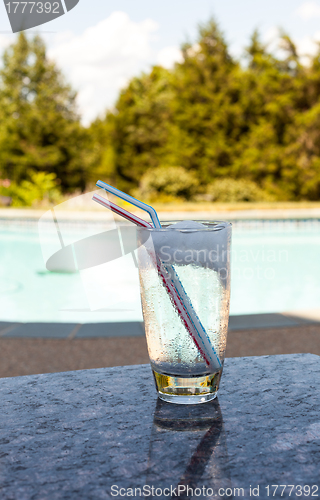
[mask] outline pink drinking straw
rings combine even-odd
[[[188,332],[192,338],[198,350],[208,366],[216,370],[221,368],[221,363],[212,345],[204,328],[195,312],[189,299],[173,267],[169,265],[169,272],[157,256],[154,263],[161,281],[179,314],[182,321]],[[96,202],[137,225],[151,230],[154,226],[110,201],[95,193],[92,199]],[[115,194],[116,188],[113,188],[113,194]]]

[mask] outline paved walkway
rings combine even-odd
[[[144,323],[136,322],[110,323],[76,324],[72,323],[16,323],[0,322],[0,337],[4,338],[63,339],[70,339],[117,338],[144,337]],[[319,310],[283,313],[262,314],[230,316],[229,331],[251,330],[255,329],[293,327],[303,325],[320,324],[320,308]]]
[[[65,324],[24,324],[0,323],[0,378],[25,375],[137,364],[149,362],[146,342],[142,323],[114,323],[85,325]],[[294,316],[287,314],[273,314],[238,316],[231,316],[226,355],[228,357],[299,353],[306,352],[320,355],[320,310]]]

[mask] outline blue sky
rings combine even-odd
[[[196,0],[162,0],[157,2],[148,0],[90,0],[80,0],[79,4],[67,14],[39,28],[38,32],[42,33],[48,46],[48,54],[62,69],[67,78],[79,92],[78,104],[86,124],[114,103],[120,88],[126,84],[130,78],[156,63],[169,67],[180,58],[179,47],[186,40],[195,41],[198,23],[207,21],[212,15],[216,18],[224,32],[233,54],[240,55],[254,29],[258,27],[265,41],[275,41],[277,37],[277,28],[281,27],[288,31],[296,42],[301,54],[314,50],[313,39],[320,39],[320,0],[270,0],[266,3],[259,0]],[[0,2],[0,52],[16,37],[10,33],[10,26],[6,14],[4,4]]]

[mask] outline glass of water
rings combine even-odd
[[[200,403],[214,399],[217,393],[222,372],[226,347],[229,313],[230,291],[230,260],[231,224],[227,222],[197,221],[164,222],[161,229],[138,228],[138,258],[142,306],[150,361],[159,397],[168,402],[185,404]]]

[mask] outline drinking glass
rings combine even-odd
[[[217,393],[222,373],[226,347],[229,313],[230,291],[230,258],[231,226],[230,222],[198,221],[163,222],[160,229],[138,228],[138,257],[141,298],[149,356],[159,397],[168,402],[185,404],[202,403],[214,399]]]

